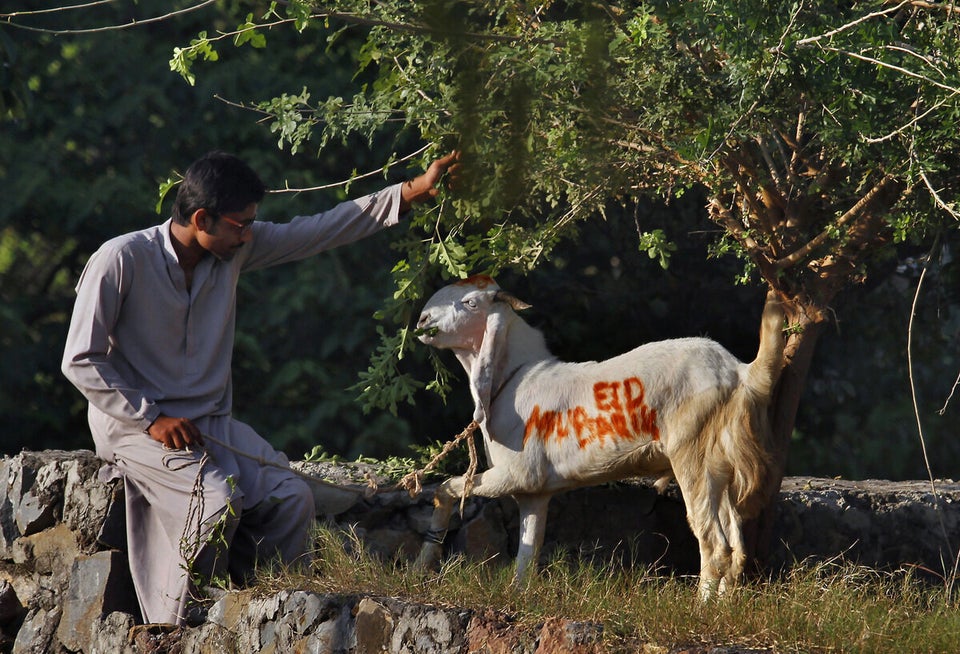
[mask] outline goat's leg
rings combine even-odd
[[[721,525],[731,548],[730,564],[720,583],[719,592],[722,593],[733,588],[741,579],[747,562],[746,545],[743,535],[741,517],[736,507],[735,499],[731,495],[732,489],[728,488],[726,493],[722,494],[720,511]]]
[[[688,522],[694,535],[698,540],[700,555],[699,595],[705,601],[713,597],[719,589],[720,581],[726,574],[731,564],[730,557],[731,549],[721,524],[721,498],[726,489],[720,480],[711,478],[706,471],[696,466],[679,471],[676,466],[677,478],[686,505]]]
[[[515,566],[515,570],[513,582],[516,584],[526,577],[531,568],[536,568],[544,536],[548,506],[552,495],[516,495],[516,499],[520,517],[520,526],[519,543]]]
[[[431,569],[438,565],[443,552],[443,543],[456,502],[463,496],[466,477],[458,476],[446,480],[437,488],[434,499],[434,508],[429,529],[415,563],[416,568]],[[494,498],[510,495],[514,489],[508,478],[501,475],[498,469],[495,467],[475,476],[471,491],[472,495]]]
[[[424,541],[415,563],[415,567],[426,570],[432,569],[438,566],[442,555],[443,543],[450,522],[455,500],[460,496],[451,488],[457,480],[460,480],[459,491],[462,495],[463,487],[463,477],[447,479],[436,490],[433,503],[434,507],[429,529],[424,537]]]

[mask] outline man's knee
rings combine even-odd
[[[306,525],[315,517],[316,513],[314,495],[311,487],[305,480],[295,477],[287,480],[278,488],[278,493],[289,514],[300,516]]]

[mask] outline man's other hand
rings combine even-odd
[[[176,418],[161,414],[150,426],[147,431],[148,435],[168,448],[177,450],[184,449],[193,445],[202,446],[203,440],[201,432],[192,421],[186,418]]]

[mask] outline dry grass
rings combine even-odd
[[[452,558],[435,574],[411,570],[406,564],[380,561],[366,553],[359,541],[335,531],[319,530],[315,567],[310,575],[286,573],[262,576],[258,588],[266,593],[293,587],[320,592],[392,596],[420,602],[477,609],[492,608],[510,615],[519,623],[532,625],[552,616],[604,623],[605,641],[615,649],[629,649],[631,641],[668,645],[734,645],[785,652],[955,652],[960,650],[960,605],[945,586],[925,584],[908,572],[883,573],[837,561],[799,566],[782,578],[749,583],[719,600],[702,605],[696,598],[695,579],[658,575],[649,571],[554,559],[540,569],[540,573],[518,587],[511,586],[511,570],[505,565]]]

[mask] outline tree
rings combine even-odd
[[[532,269],[580,222],[635,203],[646,194],[667,198],[698,188],[707,195],[710,219],[723,230],[715,249],[742,257],[746,276],[776,288],[788,311],[788,337],[783,374],[772,410],[777,472],[781,476],[811,358],[839,291],[864,280],[870,265],[892,245],[956,229],[960,140],[955,125],[960,112],[960,14],[952,4],[919,0],[781,4],[765,1],[542,3],[437,0],[365,2],[345,1],[285,5],[298,21],[324,20],[342,26],[341,33],[366,30],[359,72],[376,76],[356,97],[315,102],[284,96],[267,108],[292,148],[313,137],[323,142],[355,132],[371,133],[389,117],[426,142],[461,148],[476,184],[459,199],[442,204],[436,215],[421,215],[424,242],[414,242],[395,272],[398,301],[416,298],[436,267],[446,276],[463,276],[469,270]],[[662,231],[649,227],[640,236],[641,246],[662,257],[669,255]],[[399,354],[410,339],[408,315],[397,306],[392,310],[402,326],[392,343]],[[366,379],[372,390],[380,377]]]

